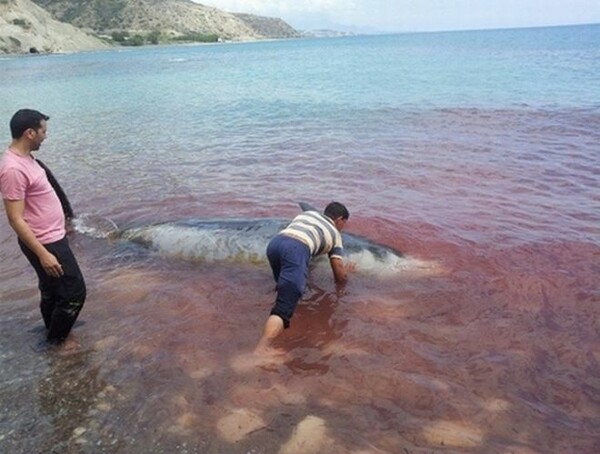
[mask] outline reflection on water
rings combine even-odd
[[[70,446],[87,444],[86,433],[99,425],[99,421],[94,421],[94,417],[106,404],[102,401],[106,398],[104,385],[98,379],[98,366],[90,364],[90,351],[81,350],[70,353],[51,352],[47,355],[48,361],[48,372],[39,378],[35,392],[38,402],[40,416],[44,416],[38,423],[42,427],[47,425],[50,438],[43,437],[39,444],[34,442],[31,446],[31,452],[41,448],[41,452],[63,452],[68,451]],[[47,432],[38,428],[31,438],[35,439],[38,434]]]
[[[251,265],[215,266],[148,258],[107,267],[114,255],[103,240],[76,238],[75,248],[86,247],[82,262],[87,270],[102,264],[89,278],[92,298],[73,334],[79,346],[71,351],[34,352],[26,346],[42,335],[35,306],[35,292],[25,292],[16,309],[5,312],[21,318],[5,326],[11,352],[5,352],[2,361],[2,443],[8,452],[84,452],[313,453],[482,452],[594,452],[599,443],[598,400],[598,333],[595,278],[598,250],[566,244],[511,249],[478,255],[450,248],[445,259],[448,275],[402,276],[391,282],[357,274],[343,293],[337,294],[326,269],[313,269],[310,286],[288,330],[277,342],[288,351],[283,361],[256,367],[236,367],[236,357],[253,349],[275,294],[269,269]],[[33,331],[22,332],[22,324],[31,325]],[[468,262],[473,272],[462,272]]]
[[[284,364],[297,376],[305,375],[326,374],[329,370],[329,360],[333,354],[332,347],[341,338],[349,320],[340,320],[334,317],[339,301],[338,295],[334,292],[329,293],[313,285],[304,296],[293,319],[294,333],[286,337],[284,341],[279,341],[278,345],[282,348],[293,350],[294,356]]]

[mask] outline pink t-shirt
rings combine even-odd
[[[22,156],[9,149],[5,153],[0,163],[0,189],[3,199],[14,201],[25,200],[24,218],[27,223],[40,243],[47,244],[60,240],[66,235],[65,218],[59,198],[49,182],[45,172],[32,157]]]

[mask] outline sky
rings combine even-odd
[[[460,30],[471,29],[504,28],[593,23],[600,23],[600,0],[193,0],[199,3],[226,11],[247,13],[280,18],[298,30],[330,29],[363,33]]]

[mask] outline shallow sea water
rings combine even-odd
[[[188,260],[165,256],[118,238],[98,238],[80,229],[69,237],[88,284],[88,300],[72,335],[77,348],[38,353],[30,347],[44,337],[33,272],[21,254],[4,217],[0,218],[0,451],[14,453],[473,453],[594,453],[600,451],[600,192],[600,27],[589,27],[389,36],[143,49],[1,60],[2,119],[26,104],[51,115],[49,137],[37,155],[56,173],[76,210],[97,231],[189,219],[293,218],[301,200],[320,207],[333,199],[346,203],[352,214],[346,230],[406,254],[406,266],[392,273],[356,271],[343,293],[336,292],[328,267],[314,263],[309,286],[289,328],[276,344],[287,352],[281,362],[253,367],[245,357],[257,341],[274,298],[272,277],[265,262]]]

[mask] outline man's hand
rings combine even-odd
[[[358,264],[355,262],[346,262],[345,264],[345,268],[347,272],[356,272],[358,269]]]
[[[52,277],[61,277],[64,273],[62,267],[55,256],[46,249],[36,238],[31,229],[24,219],[25,200],[8,200],[4,199],[4,203],[7,216],[10,225],[17,234],[20,239],[31,251],[37,255],[41,265],[47,274]]]
[[[61,265],[55,256],[48,251],[44,256],[40,258],[40,262],[43,268],[49,276],[57,278],[63,276],[64,272]]]

